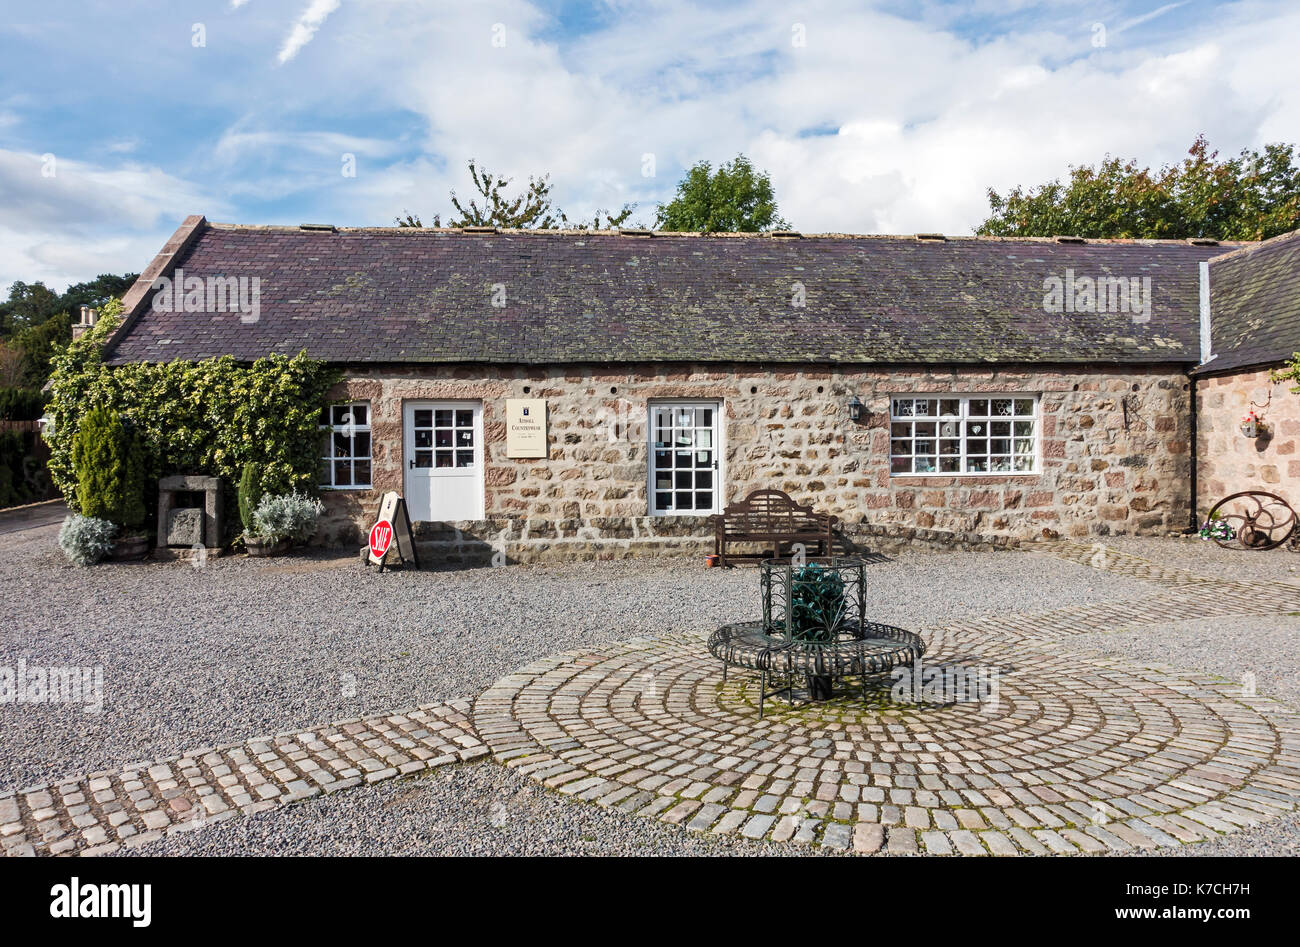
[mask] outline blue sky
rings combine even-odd
[[[694,160],[722,161],[742,151],[771,172],[783,215],[804,232],[970,232],[984,215],[986,188],[1039,183],[1111,152],[1155,165],[1178,160],[1199,132],[1225,153],[1274,141],[1300,142],[1300,96],[1294,79],[1300,8],[1293,0],[1150,2],[775,2],[435,2],[423,0],[200,0],[196,2],[49,2],[9,10],[0,26],[0,284],[40,278],[57,287],[98,274],[141,269],[186,214],[244,223],[386,225],[406,209],[427,217],[448,210],[447,190],[466,191],[465,159],[517,177],[550,172],[558,204],[574,217],[632,202],[645,223]],[[347,154],[354,157],[355,177],[343,174]]]

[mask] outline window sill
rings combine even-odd
[[[1042,474],[1038,469],[1029,471],[988,471],[966,472],[922,472],[890,473],[891,478],[930,478],[937,477],[960,478],[1016,477],[1034,477]]]
[[[328,485],[317,485],[322,492],[353,492],[374,491],[373,485],[334,486]]]
[[[905,486],[918,486],[935,485],[942,481],[968,481],[978,483],[1002,483],[1013,482],[1036,483],[1043,475],[1041,471],[1027,473],[1023,472],[1013,473],[969,473],[965,474],[945,473],[923,474],[891,474],[890,479],[892,485]]]

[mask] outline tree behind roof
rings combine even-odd
[[[657,227],[665,231],[726,232],[754,232],[789,229],[790,225],[780,217],[769,175],[755,169],[749,159],[742,154],[713,171],[708,161],[699,161],[678,185],[674,199],[660,207],[657,214]]]
[[[1098,166],[1071,167],[1067,184],[1056,180],[1027,190],[1019,186],[1002,195],[992,188],[988,192],[991,214],[977,229],[978,234],[1001,236],[1042,236],[1071,235],[1092,238],[1133,238],[1259,240],[1300,229],[1300,167],[1295,162],[1293,145],[1269,144],[1261,151],[1245,149],[1237,157],[1220,160],[1203,136],[1197,138],[1184,161],[1155,170],[1108,155]]]

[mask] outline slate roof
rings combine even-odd
[[[605,232],[468,232],[387,228],[316,231],[298,228],[213,225],[194,216],[195,227],[174,237],[130,296],[136,311],[107,344],[111,362],[195,359],[228,353],[246,361],[273,352],[307,354],[334,362],[489,362],[534,364],[576,362],[678,361],[871,363],[876,362],[1198,362],[1198,263],[1225,250],[1173,241],[1093,241],[1061,244],[1051,239],[954,238],[925,242],[914,237],[655,234],[649,237]],[[167,264],[179,265],[187,276],[260,277],[260,319],[245,325],[235,313],[156,312],[144,288]],[[1154,301],[1150,321],[1136,324],[1128,314],[1046,313],[1044,279],[1087,276],[1150,277]],[[797,283],[803,285],[807,306],[792,306]],[[505,306],[493,307],[493,295],[504,288]]]
[[[1212,372],[1279,363],[1300,351],[1300,235],[1298,231],[1223,255],[1210,261],[1211,330],[1212,358],[1199,368],[1198,372]]]

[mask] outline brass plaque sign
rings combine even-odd
[[[545,399],[506,399],[507,446],[506,453],[507,458],[548,458],[546,404]]]

